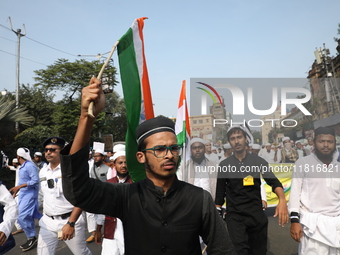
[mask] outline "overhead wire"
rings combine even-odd
[[[76,57],[78,57],[77,55],[66,52],[53,47],[40,42],[31,38],[27,36],[24,37],[32,41],[42,45],[44,46],[52,49],[63,53],[69,55]]]
[[[44,43],[38,41],[34,39],[27,36],[26,36],[22,38],[26,38],[34,42],[49,48],[62,53],[75,57],[79,57],[75,54],[73,54],[56,48],[48,45]],[[10,31],[12,31],[11,29],[1,24],[0,25],[0,26]],[[8,40],[12,41],[11,40],[3,37],[1,37],[7,40]],[[30,61],[32,61],[31,59]]]
[[[22,59],[32,62],[46,66],[47,66],[47,65],[33,60],[25,58],[26,57],[19,57]],[[5,53],[16,57],[18,55],[16,54],[10,53],[0,49],[0,51]]]

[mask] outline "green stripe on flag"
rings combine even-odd
[[[183,125],[182,130],[181,132],[177,134],[177,141],[179,145],[181,145],[186,142],[186,123],[187,122],[183,121]]]
[[[132,29],[130,28],[123,37],[119,40],[118,49],[118,53],[120,72],[126,110],[128,128],[126,134],[126,157],[128,170],[134,182],[145,178],[145,172],[143,164],[139,163],[136,158],[137,147],[136,136],[136,129],[139,124],[141,107],[141,82],[139,77],[133,41]]]

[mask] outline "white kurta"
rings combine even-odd
[[[217,164],[219,164],[219,159],[217,155],[218,154],[213,153],[209,154],[205,153],[205,156],[209,161],[214,162]]]
[[[315,154],[300,158],[296,161],[293,173],[292,184],[289,203],[289,212],[298,212],[300,215],[300,222],[303,227],[303,238],[301,239],[300,254],[309,254],[309,246],[315,247],[319,241],[320,247],[325,246],[340,248],[340,165],[337,161],[338,156],[338,152],[335,152],[332,161],[328,166],[324,164],[317,158]],[[324,253],[328,255],[333,253]]]
[[[299,211],[302,206],[309,212],[319,213],[330,216],[338,216],[340,213],[340,164],[337,162],[338,152],[335,152],[331,163],[328,167],[319,160],[314,154],[298,159],[295,164],[295,170],[293,170],[292,180],[292,184],[289,203],[289,211],[301,212]]]
[[[269,163],[279,163],[281,161],[281,157],[278,151],[276,154],[276,160],[274,160],[275,156],[275,152],[272,150],[271,149],[269,153],[268,153],[267,150],[263,151],[261,157],[267,161]]]
[[[191,158],[185,162],[181,162],[181,164],[177,172],[178,179],[189,183],[202,188],[208,191],[212,196],[214,200],[216,193],[217,173],[218,175],[217,169],[218,165],[215,161],[211,161],[206,158],[199,164],[195,163]]]
[[[4,233],[8,239],[9,234],[10,234],[13,227],[14,223],[18,216],[18,209],[17,204],[12,196],[5,186],[2,184],[0,184],[0,203],[4,206],[4,210],[3,221],[0,225],[0,231]]]

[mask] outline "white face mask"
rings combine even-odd
[[[291,144],[292,143],[288,142],[284,144],[285,149],[288,150],[292,148]]]

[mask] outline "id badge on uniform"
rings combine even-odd
[[[254,178],[250,175],[246,176],[243,180],[243,186],[250,186],[254,185]]]

